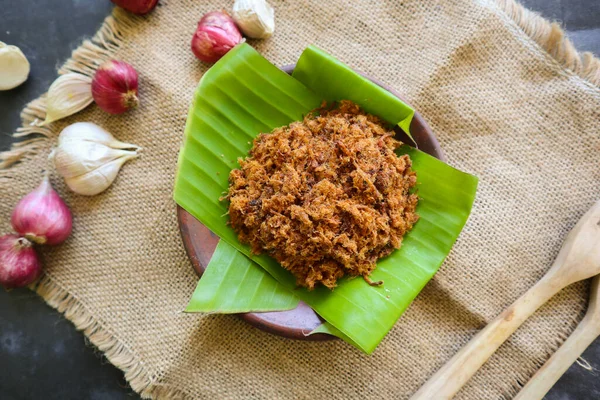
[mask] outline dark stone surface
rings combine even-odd
[[[75,330],[74,326],[32,292],[24,289],[7,292],[0,288],[0,400],[46,399],[51,400],[82,399],[99,400],[135,399],[139,398],[126,383],[122,372],[110,364],[97,349],[87,343],[83,334]],[[10,136],[20,124],[19,113],[26,104],[45,92],[56,76],[56,69],[65,61],[84,38],[93,36],[112,9],[112,3],[107,0],[36,0],[32,1],[0,0],[0,41],[19,46],[28,58],[32,68],[28,81],[19,87],[9,91],[0,91],[0,151],[8,149],[13,140]]]
[[[596,55],[600,55],[600,1],[596,0],[521,0],[521,3],[530,9],[537,11],[547,19],[558,21],[567,32],[568,36],[580,51],[590,51]]]
[[[9,293],[0,289],[0,398],[9,400],[26,399],[87,399],[98,400],[139,398],[127,385],[121,372],[105,360],[99,351],[87,343],[83,335],[78,331],[56,311],[48,306],[36,295],[26,290],[16,290]],[[34,0],[26,1],[0,0],[0,41],[19,46],[32,63],[30,79],[20,87],[10,91],[0,91],[0,151],[8,149],[13,141],[11,135],[20,124],[19,113],[26,103],[45,92],[56,76],[56,69],[80,43],[83,38],[92,36],[113,6],[108,0]],[[524,0],[524,4],[549,18],[561,21],[578,48],[600,54],[600,0]],[[547,396],[547,400],[571,400],[600,399],[600,383],[596,372],[589,372],[575,363]],[[600,369],[600,341],[596,341],[583,355],[595,370]]]
[[[9,293],[0,289],[0,398],[8,400],[27,399],[46,399],[50,400],[83,399],[103,400],[136,398],[124,379],[122,372],[106,361],[98,350],[87,343],[83,335],[75,329],[73,325],[56,311],[48,306],[34,293],[26,289],[16,290]]]

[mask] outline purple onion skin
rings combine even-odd
[[[42,266],[37,254],[29,241],[14,234],[11,234],[0,237],[0,285],[7,289],[17,288],[26,286],[32,283],[38,279],[42,272]]]
[[[159,0],[110,0],[115,4],[134,14],[143,15],[147,14],[155,8]]]
[[[217,61],[230,50],[239,43],[242,42],[243,38],[233,19],[227,14],[220,12],[209,12],[202,17],[198,24],[197,29],[192,39],[191,48],[196,57],[204,62],[213,63]]]
[[[20,200],[13,211],[11,221],[14,231],[35,243],[40,244],[56,245],[65,241],[72,231],[72,216],[68,207],[58,194],[52,187],[46,176],[40,186]]]

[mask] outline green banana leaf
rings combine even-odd
[[[181,153],[174,194],[175,201],[224,240],[268,271],[277,281],[290,290],[295,289],[295,278],[268,255],[253,256],[249,247],[240,243],[235,233],[227,224],[227,204],[218,200],[227,189],[227,174],[236,166],[235,159],[246,155],[252,138],[258,134],[299,119],[320,104],[322,98],[298,81],[277,69],[247,45],[238,45],[207,72],[199,84],[186,126],[185,143]],[[417,210],[421,219],[405,238],[402,248],[379,262],[372,279],[385,281],[384,287],[371,287],[361,279],[345,279],[333,292],[321,286],[311,292],[304,289],[293,290],[295,294],[309,305],[353,344],[367,353],[371,353],[410,303],[437,270],[452,246],[468,217],[474,198],[477,182],[477,178],[461,172],[415,149],[404,147],[399,152],[410,154],[417,175],[420,200]],[[311,56],[319,59],[318,68],[324,78],[336,79],[340,62],[321,52],[310,52]],[[347,85],[365,93],[356,95],[368,103],[373,94],[372,87],[361,76],[347,75]],[[380,101],[382,110],[372,112],[379,115],[392,115],[395,104]],[[298,64],[304,76],[309,76],[311,64],[301,57]],[[345,97],[331,92],[329,98],[338,100]]]
[[[314,46],[309,46],[301,55],[291,76],[293,76],[328,102],[343,100],[350,100],[359,105],[367,112],[378,116],[389,123],[400,126],[411,138],[409,127],[415,111],[409,106],[386,90],[366,79],[341,62]]]
[[[218,244],[214,254],[200,280],[185,311],[190,312],[220,313],[224,314],[231,313],[260,312],[289,310],[297,307],[300,300],[280,284],[260,267],[226,242],[221,240]]]
[[[328,322],[324,322],[308,334],[309,335],[319,333],[323,333],[335,336],[360,349],[360,346],[357,344],[350,338],[344,334]]]

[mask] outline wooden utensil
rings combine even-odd
[[[552,296],[565,287],[575,282],[600,274],[600,200],[579,220],[567,237],[556,259],[546,275],[481,331],[434,375],[412,396],[412,400],[451,399],[460,389],[519,326]]]
[[[518,394],[514,400],[538,400],[543,398],[556,382],[577,359],[590,344],[600,335],[600,276],[596,276],[592,283],[590,291],[590,300],[587,311],[585,316],[578,326],[564,343],[529,381]]]

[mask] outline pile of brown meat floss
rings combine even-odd
[[[385,128],[377,117],[363,113],[358,106],[349,101],[342,101],[337,107],[330,109],[325,107],[288,126],[275,129],[272,133],[258,135],[247,158],[239,161],[241,168],[231,171],[229,178],[230,185],[228,194],[230,223],[242,242],[250,244],[254,253],[267,252],[296,277],[298,285],[312,289],[319,283],[329,288],[335,287],[337,280],[346,275],[363,277],[370,283],[369,274],[376,268],[376,261],[401,246],[402,238],[418,219],[415,209],[419,198],[411,190],[416,182],[416,174],[411,168],[411,159],[406,155],[398,156],[393,152],[401,143],[393,138],[394,132]]]

